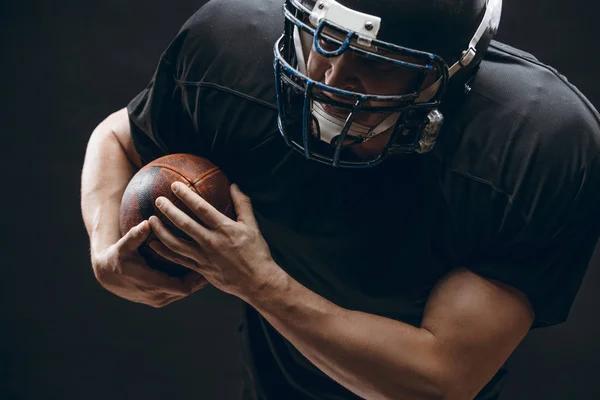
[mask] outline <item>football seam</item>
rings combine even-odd
[[[153,165],[153,167],[159,167],[167,169],[177,173],[178,174],[188,182],[192,185],[194,185],[207,176],[216,172],[219,171],[219,168],[215,166],[206,171],[201,175],[197,178],[197,180],[193,182],[188,179],[183,173],[182,171],[168,164],[167,164],[158,163]]]

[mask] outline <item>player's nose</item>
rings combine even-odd
[[[360,80],[357,72],[355,55],[350,52],[344,52],[339,56],[328,59],[329,64],[325,76],[325,84],[337,88],[350,91],[361,92],[360,87]]]

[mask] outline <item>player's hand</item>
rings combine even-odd
[[[237,222],[220,212],[185,185],[174,183],[171,188],[176,195],[205,225],[199,224],[165,197],[159,197],[156,203],[161,212],[177,227],[193,240],[184,240],[175,236],[155,215],[149,219],[155,236],[160,240],[161,246],[154,242],[150,245],[159,255],[202,274],[212,285],[225,292],[249,301],[256,295],[262,293],[264,288],[279,280],[286,273],[274,262],[267,244],[259,229],[250,200],[235,184],[231,186],[231,194],[237,217]]]
[[[141,303],[157,308],[162,307],[185,297],[207,285],[207,281],[197,274],[189,274],[182,278],[172,277],[162,272],[149,268],[142,256],[138,253],[138,249],[145,241],[151,231],[148,221],[144,221],[133,228],[116,243],[98,255],[92,262],[95,275],[98,281],[104,288],[120,297],[134,302]]]

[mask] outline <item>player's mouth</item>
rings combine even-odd
[[[342,119],[346,119],[350,113],[350,110],[334,106],[328,104],[322,103],[323,108],[327,113],[331,115]]]
[[[333,116],[341,119],[346,120],[350,114],[352,110],[348,108],[340,107],[330,104],[323,102],[319,103],[327,113]],[[348,99],[340,98],[328,93],[322,94],[329,99],[338,103],[347,105],[351,108],[354,104],[348,101]],[[354,119],[355,122],[364,123],[368,120],[368,116],[363,113],[358,113]]]
[[[320,103],[326,113],[330,114],[331,116],[336,117],[343,120],[347,119],[351,112],[351,110],[346,108],[338,107],[330,104],[324,103]],[[354,117],[353,121],[359,123],[367,125],[370,124],[370,119],[368,114],[364,112],[358,112]]]

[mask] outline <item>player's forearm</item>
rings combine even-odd
[[[444,398],[442,369],[436,352],[437,346],[435,337],[427,331],[396,321],[370,314],[342,309],[301,285],[286,274],[280,281],[262,294],[260,298],[247,300],[285,337],[307,358],[330,377],[354,393],[366,399],[435,399]]]
[[[101,123],[91,136],[87,147],[81,181],[81,206],[83,219],[90,239],[92,258],[100,252],[118,241],[120,237],[119,226],[119,210],[122,195],[128,183],[138,169],[129,160],[125,152],[112,132],[108,123]]]

